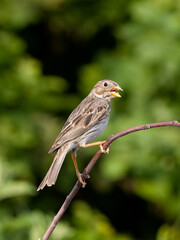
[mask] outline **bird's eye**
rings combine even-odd
[[[108,85],[106,81],[104,84],[105,87]]]

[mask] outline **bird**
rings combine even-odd
[[[85,148],[90,146],[99,145],[102,153],[108,152],[108,149],[104,150],[102,145],[106,141],[101,141],[90,143],[94,140],[104,131],[108,123],[111,108],[110,103],[112,98],[121,97],[118,91],[124,91],[117,83],[111,80],[106,80],[106,79],[97,82],[89,94],[75,109],[69,116],[62,129],[51,148],[49,153],[56,152],[54,159],[47,173],[36,191],[42,190],[46,185],[50,186],[54,185],[57,179],[58,175],[63,163],[66,156],[68,152],[72,151],[72,158],[75,168],[77,177],[84,188],[85,186],[85,181],[83,181],[81,174],[79,171],[78,166],[76,159],[77,151],[79,147]]]

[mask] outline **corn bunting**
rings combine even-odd
[[[105,142],[103,141],[93,143],[89,143],[97,138],[105,129],[107,125],[109,119],[110,109],[111,109],[110,104],[111,99],[116,97],[120,97],[120,93],[116,92],[123,89],[115,82],[110,80],[102,80],[97,83],[89,94],[77,107],[70,115],[67,120],[62,130],[58,136],[49,152],[50,153],[56,151],[56,155],[55,156],[52,164],[43,180],[39,186],[37,190],[43,189],[46,185],[49,186],[55,184],[57,177],[67,153],[72,150],[72,157],[74,164],[77,176],[83,187],[85,186],[85,182],[83,181],[77,165],[76,158],[76,154],[79,147],[86,147],[95,145],[99,145],[102,152],[108,152],[104,150],[102,144]]]

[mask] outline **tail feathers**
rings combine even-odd
[[[47,185],[47,186],[51,186],[54,185],[57,179],[59,172],[64,161],[66,155],[68,151],[68,146],[64,146],[59,149],[58,150],[55,156],[52,164],[44,178],[39,186],[37,190],[38,191],[42,189]]]

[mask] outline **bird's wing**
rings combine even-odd
[[[61,132],[55,141],[52,147],[49,152],[50,153],[56,150],[61,147],[64,143],[66,143],[75,139],[83,134],[96,124],[99,121],[105,117],[110,108],[109,102],[95,98],[91,96],[87,96],[69,116]]]

